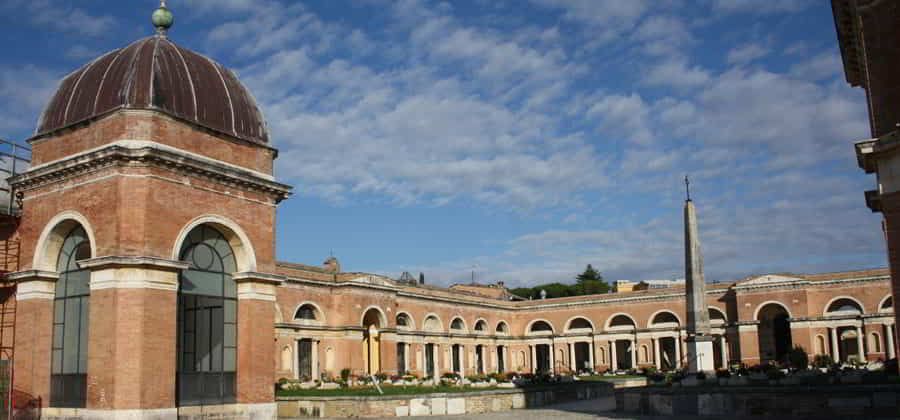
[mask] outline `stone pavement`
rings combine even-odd
[[[439,416],[405,417],[409,419],[430,420],[458,420],[465,419],[488,420],[538,420],[542,419],[563,420],[573,420],[632,419],[638,419],[643,417],[617,415],[614,411],[615,403],[612,397],[598,400],[585,400],[543,407],[536,409],[525,409],[474,415],[455,415]]]

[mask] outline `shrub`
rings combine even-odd
[[[807,370],[809,363],[809,358],[807,352],[800,346],[796,346],[788,353],[788,361],[791,369],[796,370]]]
[[[730,378],[731,376],[731,372],[727,369],[720,369],[716,370],[716,377],[719,378]]]
[[[812,363],[814,367],[819,368],[828,368],[832,366],[833,362],[832,358],[830,356],[823,354],[819,354],[814,356]]]
[[[341,370],[340,375],[341,379],[345,382],[347,382],[350,377],[351,373],[351,371],[349,368],[345,368]]]
[[[504,382],[508,381],[508,375],[510,374],[496,373],[492,373],[488,375],[487,374],[488,379],[492,379],[496,381],[497,382]]]
[[[658,370],[654,367],[656,366],[648,366],[643,368],[643,373],[647,376],[654,375]]]
[[[520,375],[516,372],[508,372],[504,375],[506,381],[510,382],[516,379]]]
[[[701,371],[696,373],[696,379],[701,380],[705,380],[707,375],[706,374],[706,373]]]
[[[382,372],[379,372],[374,375],[373,376],[381,382],[386,380],[388,379],[388,375],[387,374]]]
[[[466,378],[469,382],[473,383],[480,382],[484,382],[487,380],[487,376],[482,374],[476,374],[474,375],[470,375],[466,376]]]

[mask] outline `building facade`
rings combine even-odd
[[[459,373],[520,372],[559,373],[586,370],[623,370],[646,366],[675,370],[685,365],[685,298],[683,286],[546,300],[514,301],[502,285],[434,288],[405,275],[402,282],[374,274],[342,272],[334,257],[320,267],[280,262],[275,259],[276,207],[292,190],[274,179],[272,168],[278,151],[270,146],[265,123],[252,95],[229,70],[208,58],[176,45],[166,36],[164,20],[158,23],[159,33],[99,57],[64,78],[44,112],[32,139],[32,167],[11,181],[22,202],[21,217],[10,237],[21,245],[18,268],[6,277],[16,284],[16,312],[14,372],[16,392],[35,398],[47,418],[173,418],[180,414],[274,418],[274,382],[280,378],[318,379],[348,369],[355,375],[410,373],[431,378],[450,371]],[[837,273],[758,275],[728,284],[709,285],[706,292],[716,366],[780,360],[793,345],[803,346],[811,354],[827,354],[836,361],[895,358],[893,302],[887,269]]]

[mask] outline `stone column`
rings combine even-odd
[[[886,340],[887,358],[892,360],[896,356],[895,352],[894,327],[893,325],[886,325],[885,331]]]
[[[567,349],[569,353],[569,369],[574,372],[577,371],[576,360],[574,349],[575,345],[572,342],[568,343]]]
[[[555,352],[556,354],[554,343],[551,341],[548,345],[549,350],[549,354],[550,372],[552,373],[556,373],[555,356]]]
[[[656,369],[659,370],[661,369],[661,352],[659,344],[659,338],[652,338],[652,343],[654,350],[654,361]]]
[[[316,339],[311,339],[311,352],[312,380],[318,380],[322,378],[320,378],[319,357],[318,353],[319,351],[319,341]]]
[[[427,373],[427,370],[424,362],[426,349],[425,345],[427,344],[423,343],[419,345],[420,349],[416,354],[416,360],[417,362],[416,371],[419,372],[420,376],[424,379]]]
[[[637,339],[631,339],[630,342],[631,349],[630,353],[631,359],[631,369],[635,369],[637,368],[638,360]]]
[[[610,363],[611,371],[615,372],[618,368],[617,361],[616,340],[614,340],[610,342]]]
[[[862,327],[856,327],[858,352],[857,355],[859,362],[866,362],[866,354],[864,346],[864,335]]]
[[[8,279],[17,283],[16,303],[15,356],[14,362],[15,380],[15,388],[33,398],[40,398],[44,407],[48,406],[50,395],[51,357],[55,288],[59,275],[54,272],[31,270],[9,274]]]
[[[675,346],[675,359],[676,359],[674,363],[676,368],[681,368],[682,365],[681,360],[682,356],[681,341],[680,336],[676,336],[675,338],[674,336]]]
[[[722,368],[727,369],[728,367],[728,347],[725,334],[720,336],[721,356]]]
[[[122,410],[152,410],[158,415],[176,415],[177,333],[177,293],[179,271],[188,268],[186,263],[151,257],[117,256],[105,256],[79,262],[80,268],[90,270],[90,308],[88,334],[87,408],[100,416],[120,417],[125,414]],[[271,327],[268,345],[261,354],[275,355],[274,309],[270,309]],[[274,362],[269,361],[270,376],[274,379]]]
[[[831,342],[831,347],[833,359],[834,363],[840,363],[840,357],[839,344],[837,332],[837,327],[830,328]]]
[[[595,368],[594,349],[595,351],[594,342],[592,338],[588,343],[589,347],[589,356],[588,354],[589,368],[592,372]]]
[[[529,347],[531,358],[531,370],[533,373],[537,373],[537,365],[536,350],[536,346],[534,345],[529,345]]]
[[[234,274],[233,278],[237,284],[238,313],[237,326],[237,403],[259,406],[250,410],[257,412],[250,417],[269,418],[274,416],[276,411],[273,386],[275,375],[273,363],[266,355],[274,353],[274,316],[276,296],[276,288],[282,283],[279,278],[260,273],[246,272]]]

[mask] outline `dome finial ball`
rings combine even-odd
[[[167,7],[165,0],[161,0],[160,7],[155,10],[151,16],[151,20],[158,33],[163,34],[174,24],[174,17],[171,11]]]

